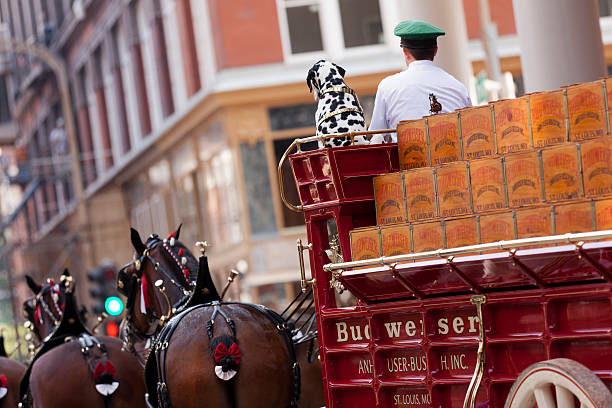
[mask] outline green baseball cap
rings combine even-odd
[[[407,20],[401,22],[395,27],[394,32],[395,35],[400,37],[402,47],[409,48],[430,48],[438,46],[436,40],[438,36],[445,35],[445,32],[432,24],[419,20]]]

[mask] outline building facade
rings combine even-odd
[[[37,277],[56,276],[67,267],[78,277],[79,298],[88,300],[88,284],[83,274],[106,261],[120,266],[131,260],[133,251],[129,239],[129,226],[137,228],[143,238],[154,232],[164,237],[182,223],[180,239],[191,247],[199,239],[211,243],[208,253],[215,280],[221,286],[232,267],[244,273],[231,296],[279,307],[279,300],[291,298],[297,291],[298,270],[295,241],[306,236],[302,217],[281,205],[276,165],[293,138],[313,135],[315,106],[305,84],[307,70],[317,59],[330,59],[347,69],[347,83],[357,92],[369,116],[378,84],[383,77],[402,69],[404,61],[392,28],[400,20],[411,16],[394,0],[0,0],[0,36],[42,43],[65,61],[72,107],[68,113],[62,109],[59,96],[63,90],[46,64],[26,54],[0,53],[0,141],[3,145],[3,169],[11,188],[19,187],[21,199],[8,206],[3,217],[4,257],[23,299],[27,292],[20,283],[25,272]],[[499,32],[498,49],[502,70],[512,72],[520,91],[521,65],[511,0],[490,1],[491,16]],[[475,73],[484,69],[484,52],[480,37],[478,0],[464,0],[462,9],[469,40],[469,60]],[[612,3],[600,0],[601,24],[608,64],[612,64]],[[68,114],[76,122],[75,151],[71,153],[69,136],[63,127]],[[290,201],[299,201],[289,175],[285,187]],[[78,166],[71,165],[71,154],[76,155]]]

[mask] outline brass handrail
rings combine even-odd
[[[286,207],[295,212],[303,212],[303,205],[296,205],[289,203],[285,196],[284,181],[284,177],[282,171],[282,167],[288,156],[297,145],[297,153],[301,152],[301,145],[307,143],[315,141],[319,141],[324,145],[326,140],[338,137],[349,137],[351,141],[351,145],[354,145],[354,137],[361,135],[368,135],[386,133],[396,133],[397,129],[382,129],[384,130],[361,131],[355,132],[331,134],[310,136],[310,137],[295,139],[283,154],[280,160],[277,168],[278,176],[279,190],[282,202]]]
[[[336,270],[344,270],[352,268],[374,266],[379,266],[390,265],[394,263],[433,258],[438,258],[445,259],[452,256],[483,251],[500,250],[509,250],[521,247],[535,245],[556,244],[558,243],[577,244],[583,241],[589,241],[612,238],[612,230],[604,230],[582,233],[571,233],[560,235],[527,238],[504,241],[445,249],[441,249],[417,253],[374,258],[365,260],[339,263],[332,263],[324,265],[323,269],[328,272]]]
[[[471,303],[475,305],[477,309],[477,314],[479,325],[479,342],[477,356],[476,366],[464,400],[463,408],[474,408],[479,387],[483,376],[485,365],[485,343],[484,326],[482,309],[482,305],[486,303],[486,296],[482,295],[475,295],[470,298]]]
[[[308,285],[313,285],[316,283],[316,279],[311,276],[311,280],[307,280],[305,274],[304,256],[303,255],[304,250],[312,250],[312,243],[303,244],[302,240],[299,237],[297,240],[297,248],[299,261],[300,271],[300,282],[301,288],[303,293],[306,293]]]

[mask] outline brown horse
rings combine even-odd
[[[221,302],[211,281],[205,256],[201,257],[199,263],[191,253],[178,239],[180,228],[164,240],[152,234],[144,244],[136,230],[131,230],[132,243],[136,251],[135,260],[121,269],[118,278],[118,289],[128,297],[123,335],[128,347],[135,341],[156,337],[145,371],[150,406],[162,408],[171,406],[185,408],[208,406],[217,408],[232,407],[236,408],[279,407],[298,406],[300,384],[296,352],[286,322],[277,314],[257,305],[234,302]],[[315,403],[299,403],[303,407],[319,407],[324,403],[322,398]],[[322,395],[321,375],[319,370],[318,380]]]
[[[28,276],[27,281],[35,296],[24,304],[25,313],[31,323],[32,330],[42,343],[42,347],[36,355],[22,380],[20,389],[23,405],[39,408],[72,407],[111,408],[145,407],[144,396],[145,391],[142,368],[135,357],[122,349],[121,340],[105,336],[93,336],[82,324],[73,298],[71,278],[65,270],[61,284],[57,284],[50,280],[44,285],[38,284]]]
[[[17,361],[8,358],[4,345],[4,338],[0,332],[0,408],[16,407],[19,401],[19,382],[27,367],[23,364]]]

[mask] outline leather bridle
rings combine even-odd
[[[53,330],[43,339],[38,327],[37,323],[42,324],[43,320],[42,315],[39,316],[39,322],[36,322],[36,311],[39,305],[41,308],[41,315],[43,311],[51,320],[55,327],[59,326],[61,320],[63,316],[63,312],[61,306],[59,305],[61,292],[60,285],[50,283],[41,288],[41,289],[37,294],[27,299],[24,303],[24,308],[27,314],[27,318],[33,323],[33,329],[41,343],[52,336],[55,330]],[[44,296],[52,291],[56,291],[58,294],[58,300],[53,299],[53,309],[55,309],[55,314],[45,300]]]
[[[177,279],[157,262],[150,253],[160,245],[174,258],[166,240],[160,239],[158,235],[152,234],[146,242],[146,247],[140,256],[135,255],[135,259],[121,268],[118,273],[117,280],[117,288],[119,292],[127,297],[126,312],[125,320],[127,324],[122,324],[122,331],[121,335],[124,343],[124,347],[134,352],[134,347],[131,339],[134,338],[138,341],[144,341],[150,339],[160,328],[161,317],[152,312],[147,312],[148,318],[156,320],[156,324],[153,324],[148,332],[141,332],[133,323],[133,312],[136,295],[136,290],[141,286],[144,269],[144,265],[148,261],[159,274],[169,281],[172,285],[176,287],[182,295],[171,307],[172,314],[182,310],[191,296],[193,282],[185,276],[182,283]],[[132,266],[136,271],[136,275],[127,273],[127,269]],[[157,286],[153,285],[157,290],[161,291]],[[177,274],[177,276],[182,276],[182,274]]]

